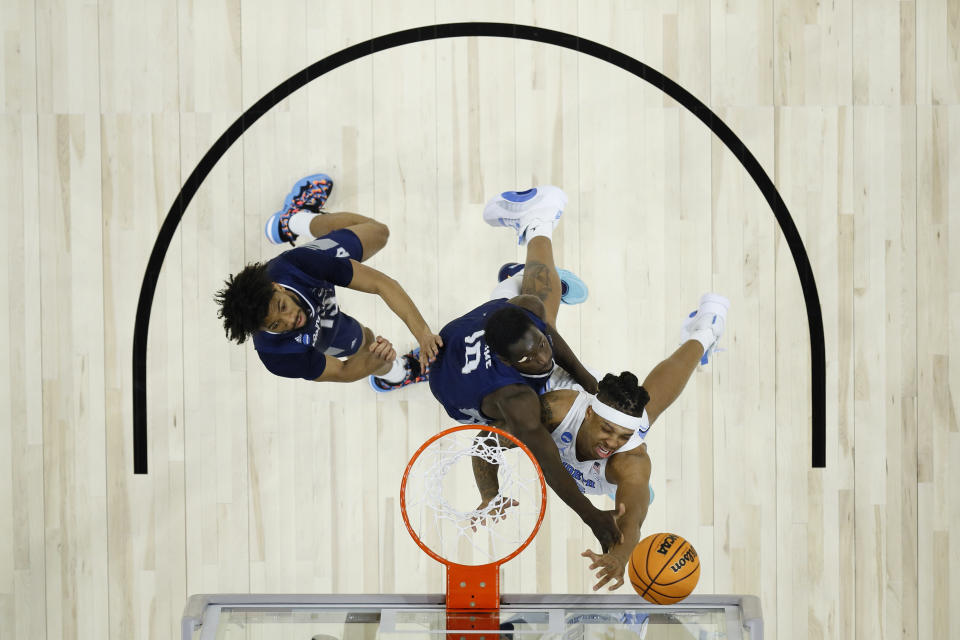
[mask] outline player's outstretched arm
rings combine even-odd
[[[365,346],[361,351],[343,361],[329,355],[325,355],[326,365],[322,374],[313,380],[320,382],[352,382],[363,379],[370,375],[375,375],[382,372],[386,364],[391,363],[396,357],[396,351],[388,340],[380,336],[374,337],[368,328],[364,331],[370,333],[369,346]]]
[[[488,517],[496,521],[507,516],[509,509],[519,505],[519,501],[508,496],[500,496],[498,474],[499,466],[486,461],[482,457],[476,455],[472,457],[472,468],[474,476],[481,498],[477,511],[481,511],[484,515],[474,517],[473,527],[475,532],[477,524],[484,525]],[[516,445],[510,440],[503,441],[489,432],[483,432],[476,438],[490,438],[489,444],[498,448],[509,449]],[[488,507],[493,503],[492,508]]]
[[[353,277],[347,288],[379,295],[393,312],[403,321],[420,345],[420,362],[424,368],[436,357],[442,344],[441,336],[433,333],[416,306],[402,287],[396,280],[377,270],[366,266],[352,259]]]
[[[554,350],[554,359],[558,365],[572,375],[575,381],[582,386],[587,393],[594,395],[598,392],[598,383],[596,379],[584,366],[554,326],[548,323],[547,327],[551,334]]]
[[[500,388],[485,397],[480,410],[487,415],[501,422],[504,428],[523,442],[532,452],[541,468],[546,481],[558,496],[590,527],[605,551],[622,538],[612,513],[598,510],[580,492],[575,482],[566,471],[562,465],[557,447],[541,420],[541,408],[538,396],[529,386],[517,384]]]
[[[598,554],[589,549],[585,550],[581,555],[592,560],[589,569],[597,569],[596,577],[598,581],[593,588],[594,592],[609,583],[608,590],[614,590],[623,585],[625,568],[633,550],[640,539],[641,526],[646,517],[649,505],[649,480],[652,466],[644,444],[636,449],[611,456],[607,466],[607,478],[617,485],[616,500],[617,521],[622,533],[622,540],[610,548],[606,553]]]
[[[499,466],[488,462],[480,456],[474,455],[472,459],[472,468],[476,484],[482,500],[486,503],[495,498],[499,491],[499,485],[498,476]],[[487,439],[487,443],[491,446],[502,449],[511,449],[516,446],[514,442],[506,439],[502,439],[490,431],[483,431],[475,437],[475,441]]]
[[[482,504],[487,503],[495,497],[499,491],[499,483],[497,475],[498,470],[498,466],[484,460],[478,456],[472,456],[472,468],[476,484],[481,497]]]

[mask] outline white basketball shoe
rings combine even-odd
[[[701,296],[698,309],[690,313],[682,328],[681,335],[681,344],[691,340],[700,341],[704,348],[704,353],[701,359],[701,364],[707,364],[710,356],[724,331],[726,318],[730,303],[728,299],[715,293],[708,293]]]
[[[488,201],[483,212],[483,219],[492,226],[504,226],[516,229],[519,245],[525,245],[528,239],[527,230],[532,227],[549,223],[554,229],[558,223],[567,202],[567,195],[558,187],[546,185],[522,191],[506,191]]]

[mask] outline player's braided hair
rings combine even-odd
[[[507,305],[491,314],[486,321],[484,328],[485,333],[484,338],[491,351],[503,358],[509,358],[508,351],[510,346],[517,342],[529,328],[534,325],[527,313],[517,306]]]
[[[636,376],[628,371],[624,371],[618,377],[608,372],[599,383],[599,390],[597,396],[603,403],[631,416],[642,417],[644,409],[650,398],[648,392],[640,385]]]
[[[219,306],[218,318],[222,318],[225,332],[228,338],[241,344],[251,335],[259,330],[268,314],[270,302],[274,293],[273,283],[267,272],[267,265],[263,263],[251,263],[235,275],[231,275],[224,281],[225,287],[215,294],[214,299]]]

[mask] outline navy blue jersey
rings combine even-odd
[[[276,375],[295,378],[315,379],[323,373],[326,363],[325,355],[346,356],[356,352],[362,343],[362,328],[357,321],[340,311],[335,294],[335,286],[348,286],[353,277],[353,268],[349,258],[360,260],[363,250],[354,232],[345,229],[336,231],[283,253],[267,263],[267,271],[270,279],[291,291],[308,318],[302,328],[282,333],[259,331],[253,337],[255,349],[266,368]]]
[[[481,412],[481,403],[486,396],[500,388],[515,384],[527,384],[538,394],[542,393],[549,379],[549,373],[538,376],[525,376],[492,354],[484,340],[484,326],[490,314],[510,304],[504,298],[487,302],[448,324],[440,331],[444,346],[437,358],[430,368],[429,383],[432,393],[452,418],[463,423],[491,424],[491,418]],[[524,309],[537,328],[549,337],[544,321],[528,310]]]

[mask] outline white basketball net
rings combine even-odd
[[[540,513],[542,496],[539,475],[534,463],[525,452],[497,434],[483,431],[478,428],[444,435],[425,449],[413,463],[406,480],[406,510],[410,526],[423,543],[438,555],[450,561],[466,565],[488,564],[506,557],[526,541],[536,525]],[[495,467],[500,492],[483,508],[478,509],[481,499],[473,471],[474,457]]]

